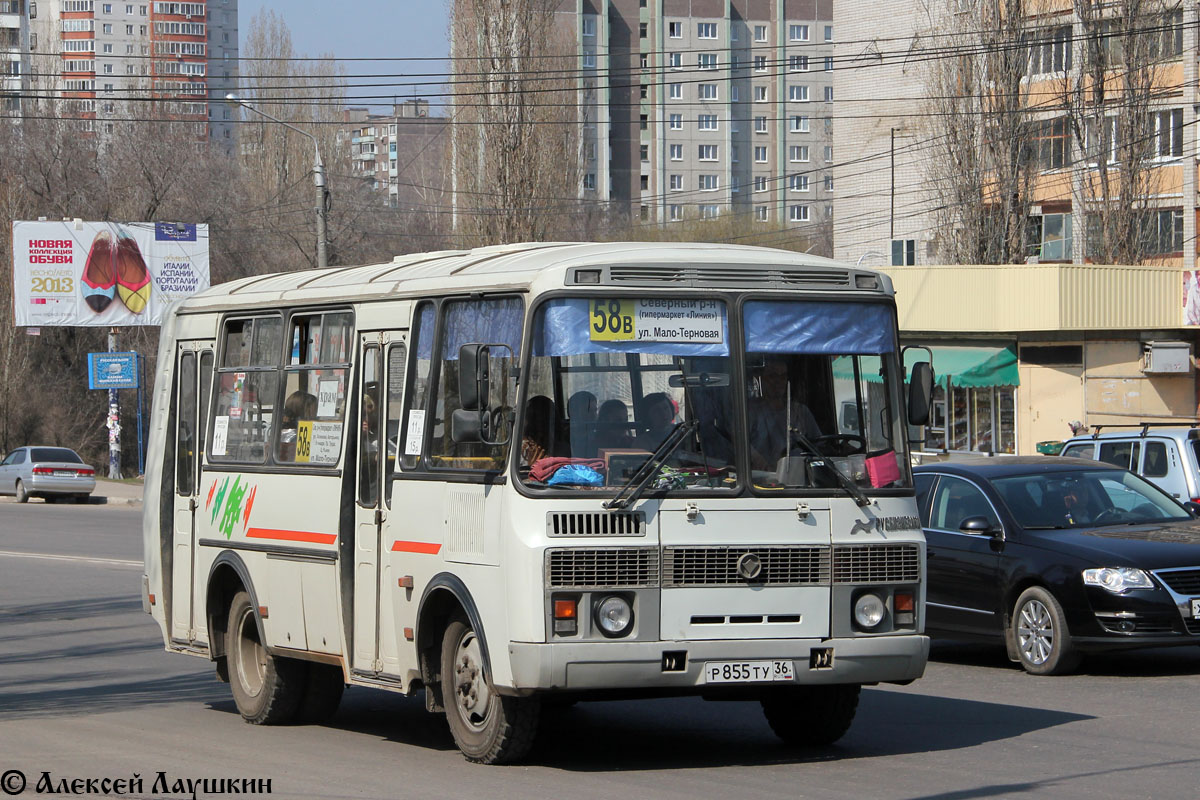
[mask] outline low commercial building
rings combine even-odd
[[[1077,421],[1089,426],[1197,420],[1198,402],[1194,352],[1200,328],[1184,325],[1184,274],[1178,267],[1072,264],[893,267],[886,269],[896,287],[902,343],[930,348],[938,381],[931,424],[926,428],[926,449],[937,451],[1034,454],[1040,441],[1062,440],[1071,434],[1070,423]],[[921,358],[910,351],[907,362]]]

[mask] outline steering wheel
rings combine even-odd
[[[858,435],[850,434],[833,434],[820,436],[812,440],[814,445],[825,455],[838,456],[845,456],[866,451],[866,443],[864,438]]]
[[[1095,516],[1092,521],[1093,524],[1100,523],[1107,521],[1117,521],[1125,512],[1114,506],[1105,509]]]

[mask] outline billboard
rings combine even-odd
[[[103,326],[160,325],[163,311],[170,302],[190,296],[209,287],[209,241],[207,224],[13,221],[13,299],[16,326]]]

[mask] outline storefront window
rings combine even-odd
[[[970,388],[950,387],[951,402],[947,402],[945,385],[940,383],[934,389],[930,423],[926,428],[925,447],[930,450],[1015,454],[1016,450],[1015,386]]]

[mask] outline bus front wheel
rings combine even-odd
[[[761,698],[761,704],[768,723],[777,736],[789,745],[822,746],[834,743],[848,731],[856,712],[860,691],[859,684],[784,688],[771,691]]]
[[[469,761],[488,764],[513,762],[528,753],[535,738],[539,716],[539,702],[537,698],[517,698],[498,694],[484,668],[482,642],[466,620],[456,616],[448,625],[443,635],[440,675],[442,698],[449,727],[459,749]]]
[[[240,590],[233,599],[228,620],[226,656],[231,688],[238,711],[246,721],[253,724],[270,725],[286,724],[294,719],[304,694],[306,676],[301,662],[270,655],[260,639],[255,613],[248,593]]]

